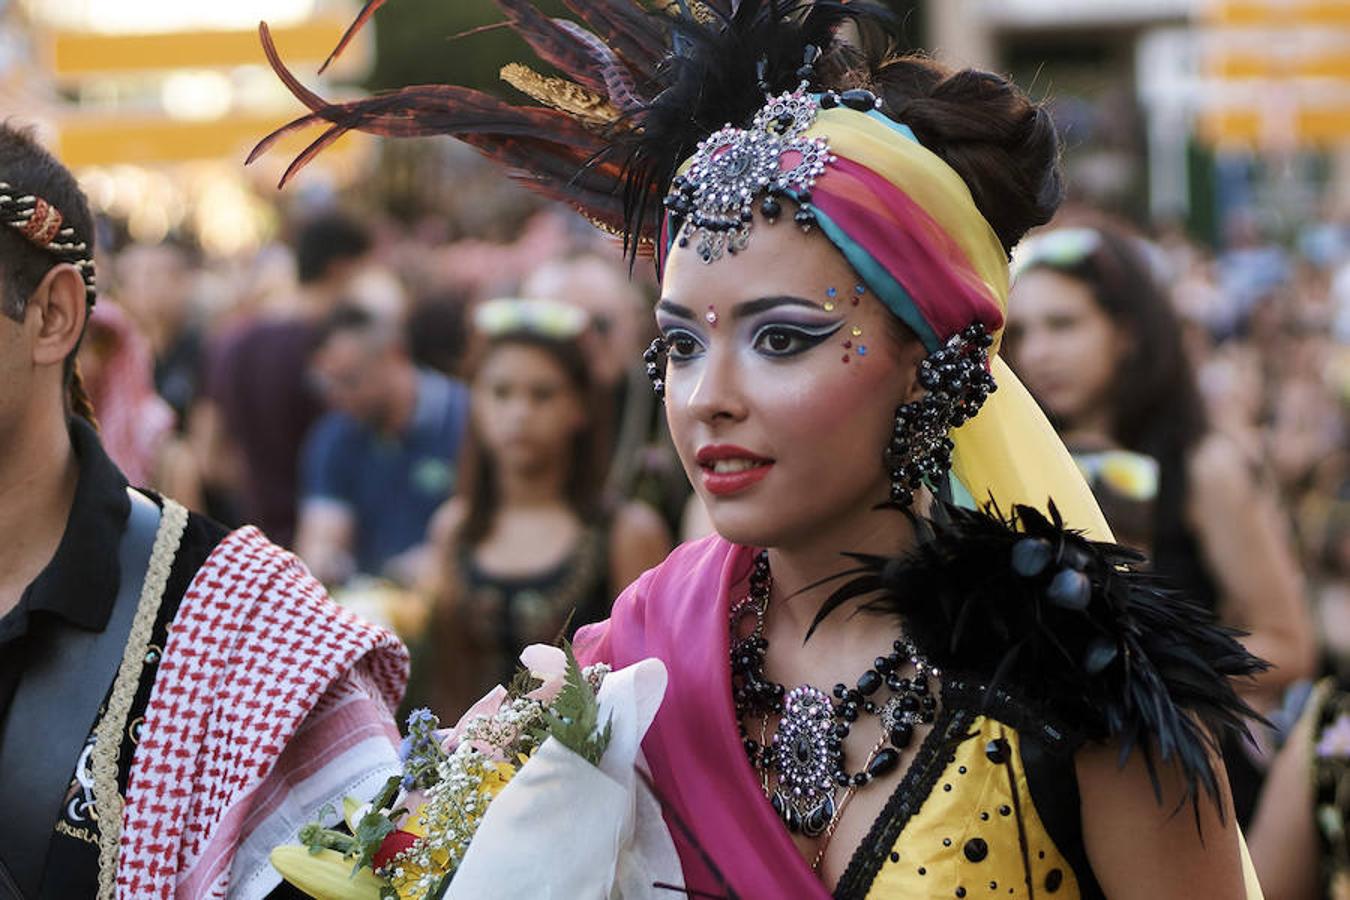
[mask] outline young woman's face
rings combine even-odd
[[[572,440],[587,420],[582,401],[563,368],[546,350],[522,344],[508,344],[493,349],[486,357],[473,382],[472,414],[477,431],[495,462],[504,469],[527,472],[566,463]]]
[[[1051,269],[1033,269],[1019,276],[1013,285],[1009,305],[1010,313],[1005,346],[1016,371],[1047,413],[1070,426],[1100,410],[1109,400],[1111,384],[1128,347],[1128,338],[1096,301],[1088,287],[1080,281]]]
[[[882,460],[897,406],[909,399],[922,349],[917,340],[899,340],[889,312],[870,292],[856,293],[857,275],[822,235],[803,233],[786,215],[776,225],[757,220],[747,249],[705,265],[690,246],[674,249],[667,264],[656,321],[669,347],[665,407],[677,451],[718,532],[736,543],[777,548],[811,540],[861,518],[888,496],[889,481]]]

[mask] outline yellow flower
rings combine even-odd
[[[365,867],[352,876],[353,862],[335,851],[326,849],[313,854],[305,847],[297,845],[284,845],[273,850],[270,857],[271,863],[285,880],[317,900],[379,900],[383,881]]]
[[[503,761],[484,766],[482,780],[479,790],[480,794],[492,798],[501,792],[514,776],[517,770],[509,763]]]
[[[348,796],[343,799],[343,808],[344,820],[352,834],[356,833],[359,821],[364,814],[370,808],[370,803],[363,803],[355,798]]]
[[[426,807],[426,803],[422,803],[406,817],[405,821],[400,825],[401,829],[415,835],[420,838],[425,838],[427,835],[425,824],[422,814]]]

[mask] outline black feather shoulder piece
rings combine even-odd
[[[1142,753],[1159,798],[1162,790],[1153,753],[1185,774],[1189,799],[1198,800],[1199,789],[1217,800],[1219,782],[1211,762],[1223,737],[1246,734],[1248,721],[1259,717],[1234,691],[1231,679],[1249,677],[1268,668],[1237,641],[1238,632],[1218,625],[1210,612],[1167,590],[1160,578],[1140,570],[1142,556],[1122,546],[1090,541],[1065,527],[1052,504],[1049,519],[1033,508],[1017,506],[1008,518],[992,504],[979,512],[941,502],[930,519],[919,521],[920,543],[906,558],[855,555],[858,566],[821,609],[815,625],[845,604],[863,598],[863,611],[896,615],[921,654],[949,675],[960,675],[985,686],[984,701],[1004,691],[1090,741],[1118,740],[1122,763],[1135,749]]]

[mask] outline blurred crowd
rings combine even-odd
[[[415,652],[410,704],[457,710],[511,673],[518,649],[604,617],[616,593],[680,542],[708,529],[670,444],[640,358],[654,328],[649,311],[656,289],[649,260],[627,265],[616,241],[569,212],[535,202],[472,159],[458,157],[421,202],[376,204],[363,194],[288,211],[273,243],[243,258],[207,259],[186,239],[147,244],[126,239],[108,222],[101,300],[80,359],[109,451],[131,479],[157,488],[228,524],[253,524],[296,551],[342,602],[398,630]],[[1254,690],[1252,701],[1278,723],[1290,688],[1322,672],[1350,673],[1350,223],[1330,216],[1278,241],[1235,216],[1219,248],[1203,246],[1172,226],[1140,231],[1084,209],[1068,211],[1014,259],[1018,280],[1005,354],[1062,432],[1119,533],[1232,624],[1251,632],[1251,648],[1280,667]],[[1268,748],[1224,748],[1240,792],[1244,765],[1252,768],[1244,820],[1254,809]]]
[[[241,258],[209,258],[185,235],[150,244],[129,239],[115,221],[102,222],[101,297],[79,359],[108,450],[133,482],[153,487],[230,526],[250,524],[299,555],[340,601],[399,632],[419,657],[407,704],[459,709],[510,674],[520,646],[554,640],[606,615],[616,593],[671,550],[690,505],[691,491],[672,449],[640,355],[655,333],[649,310],[655,283],[649,261],[638,260],[631,273],[616,242],[574,215],[534,200],[471,157],[451,160],[455,199],[431,198],[414,210],[366,203],[360,194],[299,203],[284,212],[275,241]],[[455,642],[454,654],[417,653],[422,646]]]
[[[1160,235],[1158,245],[1166,285],[1179,317],[1200,394],[1212,426],[1235,441],[1254,464],[1266,497],[1272,500],[1271,511],[1291,538],[1305,598],[1313,615],[1326,665],[1342,675],[1350,673],[1350,447],[1347,442],[1350,414],[1350,223],[1333,219],[1308,223],[1287,246],[1263,239],[1249,218],[1232,221],[1225,247],[1215,252]]]

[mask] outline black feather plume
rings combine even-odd
[[[850,600],[870,595],[861,609],[901,617],[906,633],[928,660],[949,674],[958,673],[986,686],[985,700],[1001,690],[1042,709],[1089,741],[1119,741],[1121,760],[1140,750],[1160,798],[1161,786],[1154,759],[1177,766],[1186,779],[1188,800],[1198,801],[1200,789],[1218,803],[1220,782],[1211,762],[1223,737],[1247,734],[1247,723],[1260,718],[1235,692],[1231,679],[1251,677],[1269,667],[1238,644],[1239,632],[1218,625],[1212,613],[1169,591],[1161,579],[1139,569],[1142,558],[1127,547],[1090,541],[1064,526],[1052,504],[1049,519],[1033,508],[1018,506],[1007,519],[995,505],[976,512],[944,503],[922,525],[918,547],[905,558],[855,555],[858,565],[817,614],[816,626]]]
[[[871,3],[836,0],[742,0],[730,14],[709,6],[709,22],[685,13],[670,19],[670,53],[651,79],[657,93],[634,118],[635,128],[617,135],[609,152],[622,161],[625,178],[625,236],[655,240],[660,220],[660,205],[681,162],[693,154],[700,140],[727,125],[746,126],[764,102],[766,88],[774,93],[796,88],[809,46],[833,54],[839,27],[849,21],[893,21],[892,13]]]
[[[765,100],[761,79],[773,93],[795,88],[809,46],[823,51],[816,75],[839,71],[838,61],[854,52],[836,38],[840,25],[852,21],[872,32],[896,19],[885,7],[861,0],[675,0],[646,7],[631,0],[563,0],[578,21],[548,17],[530,0],[496,0],[508,27],[520,34],[538,55],[579,87],[607,98],[620,115],[604,129],[569,119],[568,114],[538,106],[518,105],[457,86],[423,85],[349,103],[331,103],[304,86],[283,64],[264,26],[260,30],[268,60],[285,84],[310,111],[263,140],[249,157],[253,161],[281,136],[301,128],[323,125],[323,133],[287,168],[287,179],[349,129],[391,136],[443,134],[457,137],[514,170],[531,187],[577,208],[604,227],[623,233],[628,251],[652,246],[659,233],[661,206],[677,168],[704,137],[727,124],[746,125]],[[324,67],[335,58],[387,0],[368,0]]]

